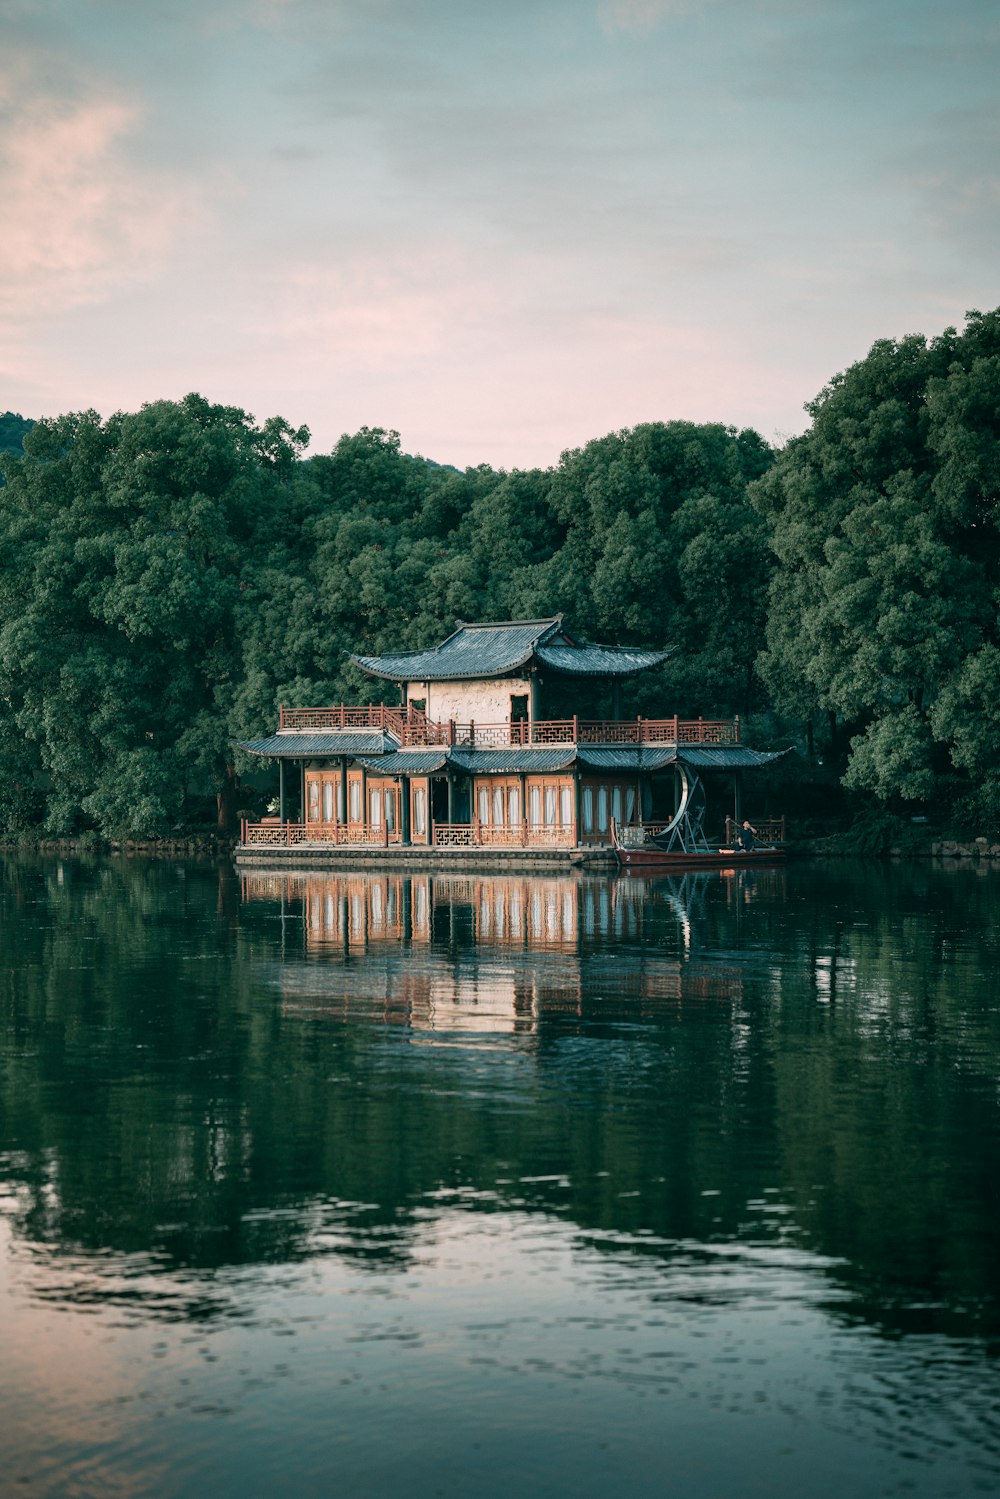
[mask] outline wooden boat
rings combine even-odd
[[[681,789],[678,810],[667,824],[618,826],[613,820],[611,826],[612,842],[620,868],[645,872],[741,868],[782,863],[787,855],[783,845],[757,845],[750,849],[709,845],[704,835],[705,795],[700,780],[691,769],[679,765]]]
[[[779,845],[757,846],[750,851],[708,846],[699,849],[663,848],[649,841],[631,843],[624,847],[615,831],[613,838],[615,851],[620,867],[646,873],[738,868],[773,865],[784,862],[787,851]]]

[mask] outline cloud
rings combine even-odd
[[[803,401],[879,335],[955,323],[967,306],[997,303],[997,23],[985,24],[982,0],[961,0],[947,11],[921,0],[505,0],[501,7],[452,0],[187,0],[4,0],[4,65],[0,73],[0,309],[6,401],[31,414],[94,404],[105,411],[197,387],[213,398],[310,422],[319,449],[362,422],[394,426],[435,456],[550,462],[562,446],[651,415],[712,416],[793,430]]]
[[[0,309],[6,316],[54,314],[102,297],[130,282],[147,279],[198,211],[198,193],[173,170],[142,168],[129,157],[129,146],[141,116],[137,108],[123,99],[36,94],[23,68],[0,90],[0,199],[4,206],[4,230],[0,240]]]

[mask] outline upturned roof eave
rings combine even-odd
[[[516,671],[530,660],[535,653],[533,648],[522,657],[512,661],[501,669],[491,672],[481,670],[472,672],[450,671],[439,676],[429,675],[425,672],[407,673],[380,669],[369,663],[378,658],[362,658],[351,655],[350,660],[371,676],[394,682],[399,685],[405,682],[416,681],[444,681],[487,680],[506,676]]]
[[[613,670],[603,667],[578,666],[547,661],[544,655],[539,656],[541,664],[563,675],[573,678],[632,677],[661,664],[676,653],[679,647],[674,646],[659,650],[633,650],[627,647],[611,647],[592,642],[583,642],[578,648],[583,656],[589,650],[598,650],[611,654],[621,653],[623,657],[627,655],[641,656],[645,658],[630,665],[622,665]]]
[[[462,624],[438,646],[422,650],[389,653],[369,658],[353,652],[348,659],[370,676],[398,684],[417,681],[460,682],[503,679],[519,671],[533,661],[546,670],[572,678],[629,678],[661,664],[676,652],[676,646],[655,650],[585,641],[569,635],[560,614],[550,619]],[[478,633],[521,631],[522,643],[509,655],[490,661],[489,654],[470,665],[466,659],[474,650],[455,648],[460,660],[448,661],[448,646],[464,635],[468,647]],[[556,646],[549,642],[560,631],[568,643]],[[526,640],[522,632],[533,631]]]
[[[539,626],[538,633],[532,637],[526,648],[492,672],[481,669],[471,671],[447,670],[439,675],[430,675],[425,671],[387,670],[379,665],[386,657],[362,657],[352,653],[348,659],[370,675],[399,684],[409,681],[462,681],[488,679],[508,675],[529,663],[546,636],[563,626],[563,615],[543,619],[514,621],[493,621],[472,623],[458,622],[456,629],[437,646],[416,651],[391,653],[392,659],[405,667],[408,657],[414,666],[426,661],[428,656],[438,655],[458,636],[468,631],[498,630]]]

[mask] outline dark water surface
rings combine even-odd
[[[0,1492],[50,1496],[429,1496],[966,1496],[1000,1489],[1000,875],[917,867],[811,866],[677,879],[247,876],[203,864],[7,859],[0,888]]]

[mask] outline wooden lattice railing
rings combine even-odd
[[[383,704],[354,706],[342,705],[325,707],[281,707],[279,715],[279,729],[283,731],[296,730],[314,730],[325,731],[343,729],[351,730],[375,728],[397,732],[402,727],[403,717],[401,709],[388,707]]]
[[[575,823],[563,823],[534,825],[523,821],[519,823],[496,825],[474,823],[470,825],[434,824],[434,846],[464,846],[497,848],[544,847],[576,847],[577,832]]]
[[[306,845],[323,845],[369,847],[397,846],[402,842],[400,829],[387,830],[386,825],[364,825],[277,823],[272,821],[259,824],[244,822],[241,831],[241,844],[248,848],[273,848]],[[495,826],[484,824],[434,824],[433,841],[435,847],[575,847],[577,839],[576,824],[564,823],[535,825],[523,822],[507,825]]]
[[[258,824],[244,822],[241,832],[241,842],[244,847],[262,848],[320,844],[325,845],[387,847],[401,843],[400,829],[388,829],[385,824],[323,824],[279,823],[269,822]]]
[[[746,817],[753,829],[756,843],[765,845],[783,843],[786,839],[786,830],[785,817]],[[724,840],[727,845],[734,844],[742,822],[727,816],[725,826]]]
[[[427,719],[423,714],[379,704],[363,706],[344,705],[316,708],[280,708],[281,731],[322,731],[380,729],[393,735],[404,746],[514,747],[565,744],[734,744],[740,740],[740,718],[681,720],[677,715],[666,719],[590,720],[576,716],[559,720],[517,721],[491,724],[450,720],[442,724]]]
[[[464,824],[445,824],[439,823],[434,825],[433,836],[435,847],[476,847],[475,829],[472,825]]]
[[[624,848],[641,848],[647,840],[663,832],[670,824],[666,822],[648,822],[641,824],[636,824],[628,826],[616,825],[615,832],[619,844]]]

